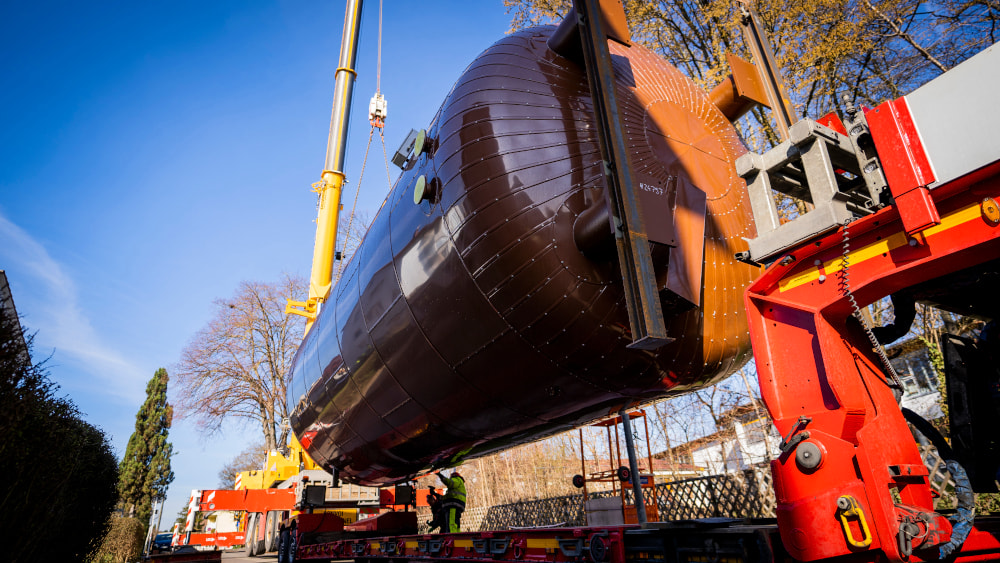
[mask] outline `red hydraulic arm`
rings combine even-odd
[[[816,228],[818,234],[772,255],[773,262],[745,295],[750,330],[763,398],[783,439],[780,458],[772,462],[779,528],[783,544],[793,558],[808,561],[837,557],[860,561],[936,561],[953,548],[960,561],[1000,559],[1000,539],[979,522],[964,539],[948,519],[934,511],[929,475],[893,392],[893,378],[858,317],[860,309],[883,297],[954,272],[974,268],[1000,258],[1000,160],[974,169],[965,175],[928,189],[934,178],[903,98],[868,111],[867,119],[895,203],[834,229]],[[833,140],[837,133],[819,132]]]
[[[855,221],[846,228],[802,246],[776,262],[747,290],[746,301],[762,394],[780,433],[785,437],[780,458],[772,463],[782,541],[795,558],[808,561],[858,552],[866,560],[875,560],[878,549],[892,560],[905,561],[906,542],[899,542],[900,526],[910,522],[920,528],[910,541],[915,557],[938,558],[922,554],[919,547],[939,545],[950,538],[951,525],[934,511],[927,470],[869,341],[857,321],[843,281],[846,273],[851,294],[861,307],[897,290],[982,262],[1000,258],[1000,228],[981,213],[983,197],[1000,198],[1000,166],[994,166],[953,186],[933,192],[942,223],[908,237],[894,207]],[[847,265],[843,258],[845,237],[851,249]],[[993,536],[984,540],[992,547],[1000,547]]]

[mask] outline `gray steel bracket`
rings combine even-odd
[[[749,258],[755,262],[769,262],[787,249],[815,236],[835,229],[856,215],[870,214],[880,206],[881,191],[871,187],[876,181],[869,170],[865,173],[863,166],[872,163],[872,157],[859,150],[856,140],[809,119],[802,119],[789,128],[789,139],[762,154],[748,153],[736,161],[737,173],[746,180],[752,210],[757,230],[757,237],[749,241]],[[815,207],[808,212],[782,224],[774,195],[775,191],[810,203]]]

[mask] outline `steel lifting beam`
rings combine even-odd
[[[298,546],[295,561],[328,561],[340,559],[350,559],[401,563],[412,561],[459,560],[473,562],[495,563],[499,561],[546,561],[552,563],[566,563],[588,561],[603,563],[625,563],[624,533],[635,527],[623,526],[589,528],[545,528],[484,532],[414,535],[349,539]]]
[[[787,95],[786,89],[769,40],[766,35],[758,14],[746,1],[740,1],[741,20],[746,44],[752,55],[762,79],[764,91],[783,140],[789,139],[789,128],[798,120]]]
[[[219,510],[231,510],[255,512],[264,512],[276,510],[291,510],[295,504],[296,498],[294,489],[275,489],[212,490],[205,490],[201,492],[197,501],[197,511],[204,512]]]
[[[607,43],[608,31],[601,15],[602,6],[600,0],[573,0],[578,20],[585,65],[596,117],[610,204],[611,218],[622,276],[633,341],[629,347],[639,349],[655,349],[673,340],[667,336],[649,245],[626,142],[615,89],[615,76]],[[605,9],[621,9],[621,5],[613,6],[607,1]]]
[[[525,562],[570,563],[625,563],[629,561],[736,561],[744,563],[773,563],[789,559],[779,540],[774,522],[749,524],[744,521],[724,522],[717,520],[711,523],[692,521],[677,523],[653,523],[643,529],[633,526],[576,527],[523,529],[481,532],[346,539],[323,543],[304,544],[297,547],[295,561],[332,561],[340,559],[364,560],[373,563],[406,563],[416,561],[463,561],[469,563]]]

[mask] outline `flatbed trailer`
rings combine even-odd
[[[628,562],[669,563],[766,563],[792,561],[781,540],[776,519],[745,519],[709,518],[704,519],[617,526],[523,529],[457,533],[397,535],[366,538],[349,538],[299,547],[294,561],[327,561],[353,559],[361,563],[416,561],[459,561],[468,562],[525,561],[555,563],[624,563]],[[1000,556],[1000,518],[983,518],[976,521],[976,532],[971,534],[953,560],[959,563],[995,560]],[[918,562],[923,560],[915,556],[911,561]]]

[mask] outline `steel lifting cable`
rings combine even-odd
[[[378,39],[377,56],[377,65],[376,88],[376,94],[380,93],[381,60],[382,46],[382,38],[383,28],[382,24],[383,4],[382,0],[380,0],[379,5]]]
[[[355,212],[363,176],[365,170],[373,134],[376,127],[372,126],[370,132],[361,171],[359,175],[357,190],[355,194],[344,240],[345,254],[348,241],[351,235],[351,230],[355,216]],[[387,178],[387,185],[391,187],[392,183],[384,135],[384,129],[380,127],[379,129]],[[339,263],[335,279],[339,280],[343,265],[343,258]]]
[[[389,162],[387,156],[387,151],[385,143],[384,132],[381,128],[380,130],[380,136],[382,144],[385,165],[387,176],[387,185],[391,187],[392,185],[390,168],[389,167]]]
[[[357,186],[354,197],[346,231],[343,238],[344,244],[342,259],[338,262],[338,266],[334,282],[339,281],[343,268],[346,256],[347,246],[351,236],[351,231],[354,220],[356,207],[358,199],[372,139],[375,128],[374,125],[370,131],[361,169],[358,178]]]
[[[381,64],[382,43],[383,27],[382,23],[383,5],[383,0],[379,0],[379,13],[378,36],[377,63],[376,94],[380,94]],[[382,145],[387,177],[387,185],[392,187],[391,176],[384,135],[384,120],[383,127],[379,127],[380,134],[380,138]]]
[[[391,187],[391,176],[384,135],[384,112],[381,117],[372,117],[371,122],[372,126],[369,135],[361,170],[358,177],[358,181],[348,221],[347,229],[344,235],[344,255],[338,264],[335,280],[339,282],[346,256],[347,246],[352,235],[352,228],[356,213],[356,208],[358,200],[372,140],[375,129],[379,130],[387,176],[387,184]],[[377,55],[376,90],[375,98],[380,98],[381,62],[383,27],[382,23],[383,11],[383,1],[379,0],[378,40]]]

